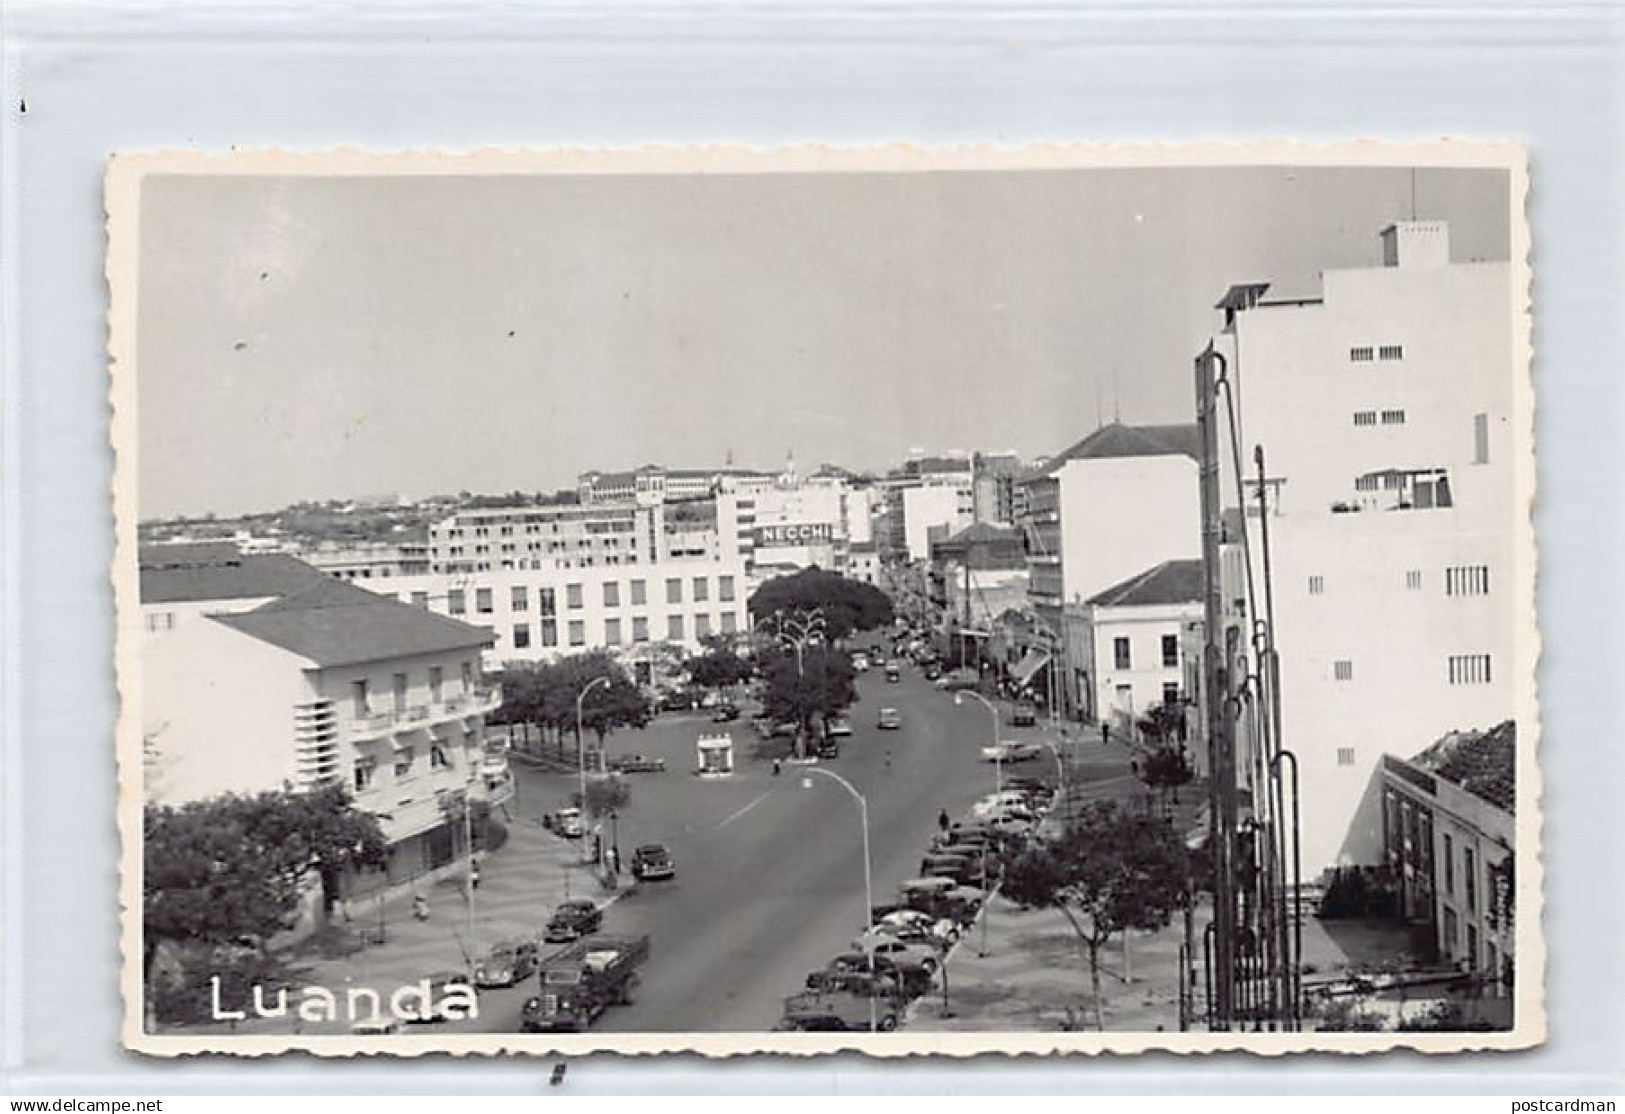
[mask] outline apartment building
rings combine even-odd
[[[728,466],[720,469],[670,469],[653,463],[627,472],[586,471],[578,477],[577,491],[582,504],[631,502],[647,504],[705,499],[726,488],[749,488],[774,482],[772,474]]]
[[[467,574],[496,571],[648,564],[658,559],[664,525],[664,505],[626,501],[588,505],[562,504],[465,509],[429,527],[430,573]]]
[[[431,566],[430,548],[427,542],[366,542],[344,543],[328,542],[302,548],[295,555],[301,560],[326,574],[349,580],[363,580],[375,577],[407,575],[428,572]]]
[[[1187,632],[1200,627],[1203,617],[1203,564],[1198,558],[1162,562],[1088,599],[1083,616],[1085,654],[1080,667],[1084,674],[1080,691],[1083,717],[1109,722],[1126,732],[1155,705],[1177,702],[1187,696],[1187,672],[1193,664]]]
[[[1512,274],[1506,262],[1453,263],[1444,223],[1414,220],[1384,229],[1371,267],[1325,271],[1318,297],[1275,298],[1263,282],[1234,286],[1219,304],[1227,323],[1214,347],[1226,356],[1238,396],[1249,544],[1257,555],[1268,523],[1286,744],[1299,758],[1305,795],[1303,849],[1306,872],[1339,863],[1373,864],[1382,860],[1383,818],[1368,786],[1384,752],[1467,725],[1500,722],[1512,716],[1526,663],[1516,636],[1533,607],[1528,574],[1513,544],[1526,515],[1511,400],[1522,369],[1514,367]],[[1246,627],[1263,603],[1251,604],[1233,530],[1224,592],[1233,622]],[[1234,463],[1223,453],[1225,493],[1235,491]],[[1253,474],[1253,445],[1265,449],[1266,476]]]
[[[375,814],[391,847],[386,869],[345,880],[346,893],[355,897],[424,876],[466,854],[460,811],[471,801],[504,802],[514,787],[503,756],[486,752],[485,717],[500,705],[500,693],[485,680],[479,658],[493,637],[485,630],[393,601],[307,567],[303,572],[218,550],[212,554],[143,554],[143,607],[187,606],[186,619],[143,639],[138,697],[146,758],[143,800],[155,804],[176,804],[223,794],[345,784],[359,809]]]
[[[1133,426],[1113,423],[1095,431],[1023,477],[1019,484],[1024,510],[1018,522],[1027,542],[1030,602],[1041,629],[1049,631],[1052,661],[1029,661],[1030,669],[1053,669],[1059,702],[1066,713],[1082,717],[1099,709],[1099,701],[1084,696],[1094,679],[1086,600],[1163,562],[1200,557],[1200,519],[1197,474],[1198,440],[1194,424]]]

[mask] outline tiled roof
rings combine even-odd
[[[492,631],[387,598],[334,578],[322,577],[321,581],[248,612],[214,616],[214,621],[305,658],[324,668],[488,646],[495,641]]]
[[[1097,606],[1149,606],[1202,601],[1204,581],[1202,560],[1183,559],[1164,562],[1146,571],[1096,594],[1087,603]]]
[[[1504,810],[1513,811],[1515,803],[1516,731],[1515,722],[1508,720],[1486,731],[1458,731],[1447,734],[1412,760],[1412,764],[1455,784]]]
[[[1195,423],[1135,426],[1114,423],[1102,427],[1060,453],[1049,458],[1043,465],[1020,478],[1025,482],[1054,475],[1070,460],[1126,458],[1174,455],[1185,455],[1198,462],[1200,458],[1199,430]]]
[[[985,522],[975,522],[948,538],[941,544],[951,546],[999,542],[1020,542],[1019,532],[1013,527],[1007,527]]]
[[[142,603],[167,603],[278,597],[329,577],[293,556],[282,554],[244,555],[230,542],[144,546],[139,553],[140,590]]]

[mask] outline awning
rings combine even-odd
[[[1050,660],[1050,655],[1046,652],[1038,650],[1029,650],[1012,672],[1017,685],[1025,685],[1029,683],[1037,672],[1045,666]]]

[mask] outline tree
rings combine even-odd
[[[752,677],[752,665],[738,651],[736,638],[726,635],[710,635],[702,639],[703,652],[688,659],[685,666],[692,683],[705,689],[723,691]]]
[[[649,702],[614,658],[604,651],[592,651],[559,659],[543,676],[543,705],[549,720],[564,730],[575,730],[579,708],[581,726],[594,732],[600,745],[611,731],[624,727],[642,728],[650,722],[652,712]],[[607,679],[608,684],[598,684],[581,700],[582,693],[601,679]]]
[[[1096,801],[1086,807],[1057,842],[1032,844],[1016,853],[1005,863],[1003,894],[1023,907],[1057,909],[1066,917],[1086,953],[1089,963],[1097,1029],[1103,1029],[1099,959],[1100,949],[1117,933],[1131,929],[1147,930],[1165,927],[1187,899],[1190,865],[1187,850],[1170,825],[1132,813],[1114,801]]]
[[[759,625],[779,613],[808,613],[816,610],[823,615],[825,637],[837,643],[855,631],[868,630],[891,623],[894,617],[892,601],[885,593],[871,585],[820,569],[815,566],[788,576],[776,577],[764,583],[750,598],[748,608],[755,622]]]
[[[585,799],[580,791],[573,793],[571,798],[574,805],[595,819],[626,807],[630,800],[630,788],[622,777],[608,777],[589,781],[586,786]]]
[[[793,722],[798,725],[797,746],[799,754],[802,736],[808,733],[815,718],[826,721],[849,707],[856,699],[855,673],[848,655],[829,646],[811,646],[799,653],[785,652],[764,661],[765,690],[763,698],[764,714],[778,722]]]
[[[1184,748],[1162,744],[1155,747],[1136,761],[1136,772],[1143,783],[1166,796],[1171,792],[1173,801],[1178,803],[1178,788],[1190,782],[1195,776]]]
[[[375,817],[357,810],[342,785],[300,793],[283,790],[249,796],[227,795],[177,806],[147,806],[144,817],[143,920],[147,960],[160,942],[226,945],[249,939],[260,944],[295,925],[301,897],[311,877],[320,877],[328,900],[336,895],[338,878],[347,867],[382,865],[388,848]]]

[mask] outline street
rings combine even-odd
[[[727,725],[736,740],[738,768],[731,779],[705,780],[690,776],[695,736],[716,729],[703,714],[663,717],[647,729],[610,736],[609,754],[637,752],[666,758],[666,774],[631,775],[632,799],[619,820],[619,844],[625,861],[640,842],[663,842],[672,850],[678,868],[675,879],[625,889],[605,915],[605,933],[648,933],[652,951],[634,1004],[608,1011],[595,1027],[615,1031],[762,1031],[778,1022],[783,998],[799,990],[806,975],[840,952],[861,929],[866,915],[858,804],[837,784],[787,763],[775,777],[767,760],[750,758],[757,739],[746,719]],[[901,683],[887,683],[879,670],[859,676],[859,702],[850,710],[854,736],[844,740],[841,755],[820,765],[848,779],[868,800],[875,902],[891,901],[899,883],[914,876],[943,807],[956,816],[993,787],[994,769],[978,753],[993,733],[989,711],[970,699],[959,706],[906,665]],[[522,987],[482,993],[479,1018],[452,1027],[514,1032],[533,979]],[[538,815],[569,797],[574,778],[525,771],[521,815]],[[902,711],[902,729],[880,732],[874,722],[885,705]],[[1005,733],[1005,737],[1037,737],[1034,728]],[[488,867],[493,877],[504,868],[500,855]],[[1030,772],[1049,772],[1047,757]]]

